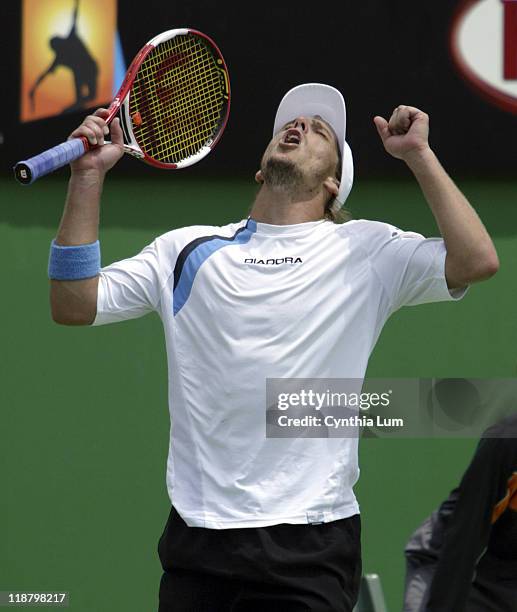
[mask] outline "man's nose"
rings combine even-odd
[[[303,133],[306,133],[308,130],[309,123],[307,118],[303,116],[301,116],[296,118],[294,123],[294,127],[302,130]]]

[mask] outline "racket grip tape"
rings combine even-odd
[[[79,158],[87,152],[90,147],[86,138],[75,138],[69,140],[27,160],[20,161],[14,167],[14,173],[17,180],[22,184],[29,185],[42,176],[46,175]]]

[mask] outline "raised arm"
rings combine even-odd
[[[75,3],[73,17],[71,30],[69,36],[75,32],[77,24],[78,11],[79,7],[79,0],[75,0]]]
[[[448,175],[431,149],[428,142],[429,128],[429,116],[418,109],[410,106],[399,106],[393,113],[389,122],[378,116],[374,118],[375,125],[387,152],[397,159],[404,160],[415,176],[430,207],[444,241],[447,252],[445,267],[445,275],[449,289],[460,288],[475,282],[487,279],[497,272],[499,265],[498,257],[493,242],[476,212],[466,198]]]
[[[104,119],[108,114],[107,109],[98,109],[94,115],[88,116],[78,128],[72,133],[70,137],[86,137],[91,144],[103,145],[89,152],[71,165],[72,171],[64,211],[55,241],[57,247],[90,245],[98,241],[99,212],[101,196],[105,174],[122,156],[123,137],[118,118],[111,125],[112,145],[104,145],[104,137],[109,131]],[[98,275],[78,280],[50,280],[50,301],[52,317],[55,322],[66,325],[86,325],[92,323],[96,315]]]

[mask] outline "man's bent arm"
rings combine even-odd
[[[447,253],[445,265],[445,275],[450,288],[459,288],[474,282],[484,280],[494,275],[499,267],[498,257],[491,238],[477,214],[466,198],[448,175],[431,149],[429,148],[406,159],[407,164],[415,176],[435,218],[446,247]]]
[[[55,243],[60,246],[82,245],[96,242],[98,238],[100,199],[104,177],[94,170],[83,173],[74,173],[70,179],[65,207]],[[70,325],[83,325],[92,323],[96,315],[98,276],[91,278],[70,281],[56,280],[50,280],[50,301],[52,317],[55,322]]]
[[[86,136],[91,144],[103,145],[88,153],[72,165],[72,172],[64,211],[55,241],[57,246],[77,246],[94,243],[98,240],[98,236],[100,201],[105,174],[122,155],[122,135],[117,119],[112,126],[112,141],[115,145],[104,145],[103,140],[107,130],[104,119],[108,112],[101,108],[95,115],[87,118],[79,128],[72,133],[73,137]],[[52,319],[58,323],[68,325],[87,325],[92,323],[96,317],[98,282],[98,276],[77,280],[50,280],[50,300]]]
[[[399,106],[393,113],[389,122],[379,116],[375,117],[374,121],[385,148],[393,157],[404,160],[414,174],[433,213],[444,241],[447,252],[445,267],[445,275],[449,288],[460,288],[477,281],[485,280],[497,272],[499,265],[497,254],[490,236],[473,208],[445,171],[429,146],[428,140],[429,128],[429,117],[418,109],[408,106]]]

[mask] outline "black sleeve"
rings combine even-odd
[[[406,561],[406,569],[403,612],[424,612],[430,586],[432,582],[446,530],[455,508],[459,490],[455,488],[446,500],[413,532],[404,550]]]
[[[430,590],[425,612],[463,612],[478,560],[486,549],[490,533],[493,508],[506,494],[509,477],[516,467],[516,440],[509,438],[484,437],[480,442],[473,458],[461,481],[455,509],[449,520]]]

